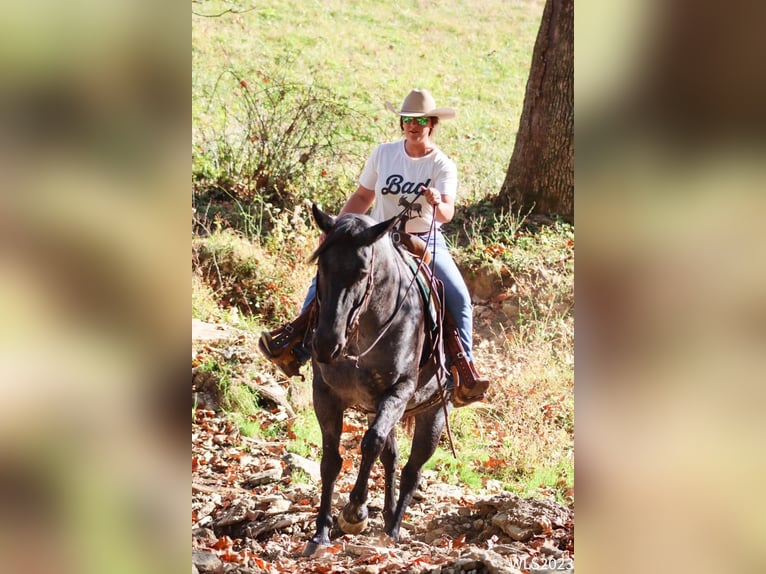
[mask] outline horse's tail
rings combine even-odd
[[[415,420],[415,416],[411,415],[405,415],[400,421],[403,429],[406,435],[410,439],[412,439],[414,434]]]

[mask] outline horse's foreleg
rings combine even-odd
[[[406,400],[393,393],[380,403],[376,417],[365,434],[361,443],[362,458],[356,482],[349,496],[349,500],[338,519],[339,525],[346,534],[357,534],[362,532],[366,526],[368,514],[366,503],[368,495],[368,486],[369,476],[373,465],[381,453],[396,424],[401,417],[406,406]]]
[[[325,393],[314,392],[314,404],[322,435],[322,454],[320,466],[321,482],[321,500],[316,522],[317,527],[316,532],[304,550],[304,556],[309,556],[315,553],[319,546],[326,546],[330,544],[329,534],[333,524],[331,511],[332,497],[336,480],[342,466],[342,458],[339,452],[339,448],[343,418],[343,409],[338,405],[337,400],[332,399]]]
[[[395,496],[395,474],[398,461],[398,446],[396,440],[396,429],[394,428],[389,435],[387,440],[381,453],[380,458],[384,468],[385,488],[383,515],[385,528],[388,529],[391,524],[393,519],[396,501]]]
[[[430,458],[434,454],[443,430],[445,419],[442,407],[440,405],[433,410],[416,417],[415,429],[413,438],[411,455],[402,471],[399,491],[400,491],[398,503],[391,523],[386,525],[386,533],[395,541],[399,541],[399,531],[404,514],[409,505],[420,482],[422,467]]]

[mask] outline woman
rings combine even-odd
[[[445,306],[450,317],[445,326],[448,356],[456,388],[455,404],[459,406],[481,399],[490,383],[480,377],[473,362],[472,349],[472,305],[469,292],[456,265],[449,252],[440,227],[454,217],[457,186],[457,167],[433,142],[433,132],[440,120],[455,118],[455,110],[451,108],[437,108],[434,99],[427,90],[414,89],[407,95],[398,111],[387,101],[385,107],[399,116],[403,140],[379,145],[371,154],[359,179],[359,186],[346,202],[340,213],[365,213],[372,207],[371,216],[379,222],[398,215],[402,208],[398,201],[403,195],[409,202],[418,192],[419,216],[408,220],[405,230],[426,240],[433,221],[437,230],[428,243],[435,266],[434,275],[443,282],[445,290]],[[266,357],[277,364],[289,376],[298,375],[300,366],[310,357],[302,343],[308,325],[310,308],[316,288],[313,282],[300,317],[293,322],[272,332],[262,334],[259,347]]]

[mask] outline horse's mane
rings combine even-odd
[[[344,241],[351,241],[358,234],[366,229],[373,220],[366,216],[360,216],[356,214],[348,214],[343,216],[338,217],[334,228],[326,237],[322,244],[313,252],[308,261],[311,263],[316,261],[319,257],[338,243]]]
[[[342,234],[334,231],[329,235],[327,236],[323,242],[313,253],[309,259],[309,262],[314,262],[324,253],[330,249],[342,239],[349,239],[353,236],[347,232]]]

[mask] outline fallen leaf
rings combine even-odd
[[[233,545],[233,540],[229,536],[223,535],[225,536],[220,537],[212,547],[219,550],[224,549],[231,548]]]

